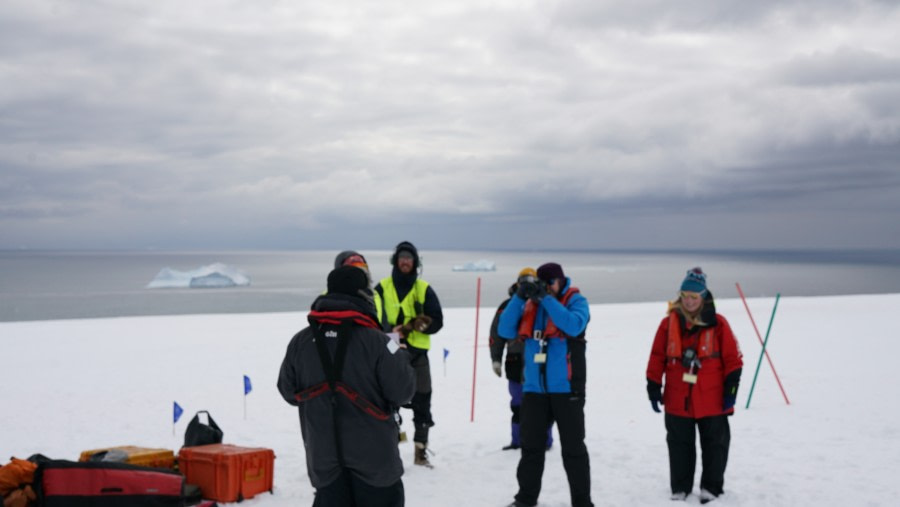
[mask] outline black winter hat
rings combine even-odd
[[[328,293],[337,293],[360,297],[367,297],[371,298],[371,289],[369,289],[369,281],[368,277],[364,271],[353,266],[342,266],[330,272],[327,279],[327,287]]]
[[[391,257],[391,265],[396,267],[399,254],[403,251],[409,252],[413,256],[414,264],[414,269],[418,268],[420,263],[419,256],[416,247],[411,243],[407,241],[403,241],[396,246],[394,254]]]
[[[555,279],[559,279],[563,280],[563,286],[565,283],[564,279],[565,277],[562,267],[556,263],[546,263],[537,268],[537,277],[545,282],[549,283]]]

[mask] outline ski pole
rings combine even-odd
[[[773,363],[765,347],[765,343],[757,327],[742,290],[738,282],[736,286],[739,294],[750,319],[755,332],[763,348],[762,352],[763,352],[772,370],[777,383],[788,406],[790,403]],[[776,300],[776,304],[773,310],[772,319],[774,319],[775,308],[777,310],[777,298]],[[769,330],[771,329],[772,321],[770,318]],[[780,298],[780,293],[778,295]]]

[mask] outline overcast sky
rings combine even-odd
[[[210,248],[389,248],[404,239],[426,248],[900,248],[900,7],[896,1],[598,0],[413,1],[3,0],[0,8],[0,248]]]

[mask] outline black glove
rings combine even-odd
[[[537,304],[540,304],[541,300],[547,295],[547,285],[542,281],[537,284],[537,288],[535,292],[531,296],[531,300]]]
[[[663,404],[662,397],[661,393],[662,385],[653,381],[649,379],[647,381],[647,390],[652,409],[657,413],[661,412],[658,406]]]
[[[736,402],[736,393],[734,394],[725,393],[723,397],[723,411],[727,411],[732,410]]]
[[[521,298],[526,301],[534,295],[538,291],[538,287],[536,283],[529,281],[524,281],[519,283],[517,291],[517,295]]]
[[[723,411],[726,412],[732,409],[736,402],[736,397],[742,369],[738,369],[728,374],[725,379],[723,385]]]

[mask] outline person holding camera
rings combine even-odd
[[[377,315],[384,331],[399,334],[410,355],[410,361],[416,373],[416,392],[410,404],[404,407],[413,409],[414,437],[414,465],[433,468],[427,456],[429,431],[434,424],[431,411],[432,388],[429,359],[427,354],[431,346],[431,335],[437,333],[443,326],[442,308],[436,293],[429,283],[418,277],[421,261],[415,246],[406,240],[396,246],[390,261],[393,267],[391,276],[382,279],[375,287],[375,300]]]
[[[585,433],[584,413],[586,368],[585,355],[585,331],[591,316],[587,300],[565,275],[561,266],[555,263],[546,263],[538,268],[536,281],[523,280],[501,315],[498,327],[499,336],[508,340],[524,339],[524,363],[523,396],[520,415],[521,433],[521,455],[517,470],[519,490],[511,507],[533,506],[537,504],[547,449],[545,445],[546,432],[551,420],[556,422],[560,438],[562,459],[568,480],[572,505],[576,507],[591,506],[589,455],[584,441]]]
[[[492,371],[501,378],[504,370],[508,381],[508,389],[510,396],[510,408],[512,412],[511,423],[511,442],[501,449],[506,450],[520,450],[520,414],[523,391],[522,384],[524,339],[506,340],[499,336],[498,331],[500,316],[513,296],[518,291],[519,283],[537,283],[537,272],[529,266],[521,270],[516,282],[509,287],[508,291],[509,297],[500,304],[492,321],[489,337],[489,346],[492,363]],[[548,449],[553,445],[552,420],[547,429],[547,436],[546,445]],[[506,352],[506,359],[503,363],[504,348]]]
[[[696,462],[695,434],[699,430],[702,459],[702,472],[700,480],[700,501],[704,504],[714,500],[723,493],[724,476],[730,444],[729,416],[733,414],[743,365],[740,347],[726,319],[716,312],[713,296],[706,286],[706,276],[700,267],[688,271],[681,285],[679,297],[670,303],[667,316],[661,321],[654,339],[646,372],[648,396],[653,410],[658,413],[664,404],[672,500],[684,500],[692,492]]]

